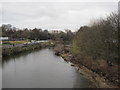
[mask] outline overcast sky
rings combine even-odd
[[[81,26],[89,24],[90,22],[91,21],[98,18],[103,17],[103,18],[110,14],[112,12],[117,12],[118,6],[117,7],[117,2],[5,2],[0,4],[0,21],[3,21],[1,23],[7,23],[11,24],[16,27],[21,28],[39,28],[51,30],[62,29],[66,29],[77,30]]]

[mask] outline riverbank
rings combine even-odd
[[[54,47],[55,54],[62,57],[66,62],[70,62],[72,63],[71,66],[75,67],[77,71],[81,73],[84,76],[93,82],[94,82],[96,87],[99,88],[119,88],[118,70],[118,66],[114,65],[111,66],[107,65],[107,63],[103,60],[94,61],[92,60],[88,61],[87,59],[86,61],[80,60],[76,57],[78,56],[74,56],[71,52],[71,50],[70,52],[71,48],[70,46],[66,46],[62,44],[59,44]]]
[[[88,62],[87,60],[83,62],[83,60],[79,60],[77,57],[72,54],[70,50],[71,50],[71,47],[69,45],[59,44],[53,41],[49,41],[51,42],[44,42],[31,45],[28,45],[20,47],[4,48],[2,50],[2,54],[3,58],[12,56],[13,55],[17,55],[17,54],[29,51],[37,50],[47,47],[54,47],[55,54],[62,57],[66,62],[70,62],[72,63],[71,66],[75,67],[77,71],[81,73],[82,74],[91,81],[95,83],[95,87],[100,88],[118,88],[119,82],[117,78],[118,76],[116,75],[118,75],[116,70],[117,70],[115,65],[111,66],[109,66],[105,63],[107,62],[101,61],[96,61],[98,62],[92,61],[92,60]]]
[[[4,58],[8,57],[19,54],[19,53],[23,53],[24,52],[36,50],[47,47],[53,47],[54,46],[54,42],[53,41],[49,41],[47,42],[43,42],[30,45],[26,45],[18,47],[2,48],[2,57]]]

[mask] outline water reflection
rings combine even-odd
[[[25,60],[25,56],[26,57],[31,53],[33,53],[38,51],[40,50],[35,50],[33,51],[29,51],[17,54],[18,55],[14,55],[10,57],[6,57],[2,58],[2,66],[3,68],[5,63],[9,63],[11,60],[15,61],[15,59],[21,57],[21,56],[24,57]]]
[[[82,77],[83,78],[80,78],[81,74],[80,73],[79,74],[77,70],[75,73],[74,73],[76,77],[75,76],[74,88],[86,88],[84,87],[89,88],[92,84],[90,80],[89,82],[89,80]]]
[[[3,66],[3,88],[81,88],[88,87],[91,83],[90,81],[86,79],[77,72],[69,63],[65,63],[62,59],[61,57],[55,56],[53,51],[49,49],[44,49],[42,50],[36,51],[28,54],[24,54],[24,55],[12,58],[5,60],[4,59]]]

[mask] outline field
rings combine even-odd
[[[22,40],[20,41],[2,41],[2,44],[5,45],[12,45],[15,44],[13,45],[19,44],[23,44],[29,42],[28,40]]]

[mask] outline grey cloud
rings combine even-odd
[[[30,28],[39,27],[37,28],[55,29],[67,29],[65,28],[74,29],[72,30],[77,29],[82,25],[88,24],[89,23],[91,19],[95,18],[104,17],[111,12],[117,11],[117,3],[112,2],[110,3],[111,2],[104,3],[106,2],[98,3],[93,2],[95,3],[90,2],[86,3],[80,2],[71,2],[73,3],[67,2],[56,3],[54,2],[46,2],[41,3],[3,3],[2,7],[3,9],[3,19],[2,17],[3,23],[9,23],[17,27],[22,28],[26,27]]]

